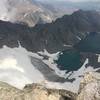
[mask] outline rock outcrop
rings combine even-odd
[[[90,73],[86,73],[83,80],[82,80],[80,85],[79,94],[77,98],[77,100],[100,100],[100,74],[95,72],[88,72]]]
[[[0,100],[75,100],[76,94],[69,92],[65,90],[58,90],[52,89],[48,89],[38,84],[26,85],[24,89],[22,90],[17,89],[5,83],[1,82],[0,83]]]
[[[46,88],[43,86],[39,84],[36,84],[26,85],[23,90],[20,90],[7,84],[3,82],[0,82],[0,100],[100,100],[100,74],[96,72],[88,72],[90,73],[86,73],[82,81],[81,82],[79,92],[78,94],[73,93],[69,91],[60,89],[50,89]]]

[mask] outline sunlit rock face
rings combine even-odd
[[[31,0],[2,0],[4,1],[0,1],[0,19],[6,21],[15,22],[15,23],[17,22],[22,23],[20,22],[28,24],[30,26],[34,26],[36,24],[41,21],[41,24],[43,21],[43,23],[47,22],[51,22],[52,20],[52,16],[48,13],[50,12],[48,12],[40,6],[39,6],[38,2],[37,4]]]
[[[26,87],[22,90],[20,90],[9,85],[5,83],[1,82],[0,83],[0,100],[75,100],[76,96],[76,94],[63,90],[49,89],[45,88],[41,85],[37,84],[33,84],[25,86]]]
[[[95,72],[88,72],[90,73],[86,73],[83,80],[81,82],[80,87],[79,94],[77,98],[77,100],[100,100],[100,74]]]
[[[51,5],[49,4],[45,4],[45,3],[43,4],[38,1],[32,0],[2,0],[4,1],[0,1],[0,20],[14,22],[12,23],[17,23],[28,24],[29,26],[33,26],[37,24],[46,23],[50,23],[57,18],[63,16],[64,14],[65,13],[61,14],[61,12]]]

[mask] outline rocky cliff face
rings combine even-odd
[[[15,47],[18,45],[18,41],[20,42],[22,46],[26,48],[27,50],[32,51],[41,51],[45,49],[49,52],[51,53],[55,53],[56,52],[65,50],[72,46],[77,44],[78,43],[79,43],[77,47],[77,48],[81,50],[81,48],[87,47],[88,44],[92,44],[99,52],[100,50],[100,49],[98,45],[96,46],[94,45],[100,41],[100,33],[99,35],[100,27],[100,20],[99,22],[100,15],[98,12],[92,11],[83,11],[79,10],[71,15],[66,15],[59,19],[58,19],[54,22],[45,24],[41,24],[37,25],[33,28],[31,28],[26,25],[15,24],[13,23],[0,21],[0,47],[2,47],[2,45],[6,45],[10,47]],[[84,39],[87,36],[87,34],[89,43],[87,44],[86,46],[87,41],[85,39],[85,43],[83,43],[84,41],[80,43],[79,42]],[[94,37],[93,35],[88,35],[90,33],[91,34],[90,32],[95,32]],[[93,45],[90,40],[92,37]],[[80,48],[80,44],[82,45]],[[87,50],[82,49],[85,51]]]
[[[38,84],[34,84],[25,86],[26,87],[22,90],[17,89],[5,83],[1,82],[0,83],[0,100],[75,100],[76,94],[63,90],[60,90],[48,89]]]
[[[91,72],[87,73],[84,77],[84,78],[81,82],[80,87],[79,94],[77,98],[77,100],[100,100],[100,74],[98,73]]]

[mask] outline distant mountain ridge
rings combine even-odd
[[[71,15],[66,15],[61,18],[60,18],[55,21],[51,23],[43,24],[39,24],[34,27],[31,27],[31,28],[26,25],[16,24],[13,23],[0,21],[0,38],[1,36],[0,42],[0,46],[4,45],[8,45],[12,47],[18,45],[18,43],[16,42],[20,41],[21,45],[28,49],[28,50],[35,51],[40,51],[45,49],[50,52],[54,52],[61,51],[73,46],[73,45],[77,44],[80,40],[85,38],[89,33],[90,32],[100,32],[100,22],[99,17],[100,19],[100,15],[98,12],[94,11],[84,11],[80,10],[75,12]]]
[[[59,18],[55,21],[50,24],[38,25],[37,24],[34,28],[34,30],[37,34],[37,38],[41,38],[38,40],[42,40],[41,41],[46,39],[47,40],[48,38],[48,42],[46,46],[46,47],[51,45],[50,44],[56,45],[54,47],[62,48],[66,48],[70,46],[72,46],[79,42],[82,39],[86,37],[89,33],[90,32],[99,32],[100,30],[100,22],[99,18],[100,16],[99,12],[95,11],[86,11],[80,10],[75,12],[71,15],[66,15],[61,18]],[[38,37],[38,34],[42,36],[40,37]],[[53,48],[52,46],[48,48]],[[52,43],[49,42],[51,41]]]
[[[4,9],[6,10],[3,10],[0,15],[0,19],[6,21],[8,21],[16,23],[16,22],[19,23],[25,23],[32,27],[33,26],[37,24],[44,23],[49,23],[55,20],[59,17],[60,17],[66,13],[66,12],[67,11],[63,12],[56,7],[52,6],[54,5],[42,3],[38,1],[34,0],[18,0],[20,1],[16,0],[6,0],[2,2],[3,6],[3,8],[2,8],[2,4],[0,9]]]

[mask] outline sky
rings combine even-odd
[[[44,3],[47,3],[45,2],[53,4],[55,6],[57,6],[59,3],[59,5],[62,9],[62,7],[69,8],[67,7],[73,8],[87,10],[99,10],[100,12],[100,0],[37,0],[35,1],[40,1]],[[58,2],[58,1],[59,1],[60,2]]]
[[[52,1],[63,1],[70,2],[68,1],[73,2],[90,2],[88,1],[92,2],[96,2],[100,1],[100,0],[49,0]],[[40,1],[50,1],[48,0],[37,0]]]

